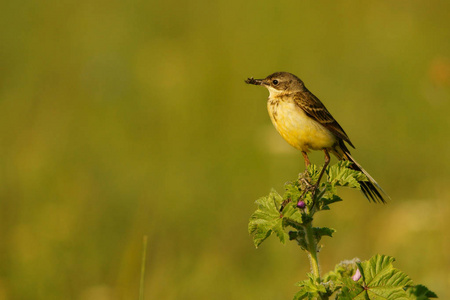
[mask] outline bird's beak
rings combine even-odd
[[[246,81],[245,79],[245,83],[249,84],[258,85],[263,85],[264,81],[263,83],[263,79],[254,79],[252,76],[250,79],[249,77]]]

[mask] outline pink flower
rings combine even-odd
[[[357,268],[355,273],[352,277],[352,280],[356,282],[357,281],[362,277],[361,273],[359,269],[360,268]]]

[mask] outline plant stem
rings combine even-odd
[[[314,239],[314,234],[312,225],[311,221],[304,226],[305,230],[308,249],[307,250],[308,256],[309,258],[312,271],[313,274],[318,283],[320,284],[321,280],[320,275],[320,271],[317,252],[317,245],[315,237]],[[321,300],[326,300],[330,298],[326,295],[324,295],[320,292],[319,291],[319,296]]]
[[[306,239],[308,248],[307,250],[310,261],[312,271],[313,275],[317,278],[319,283],[321,281],[320,276],[320,272],[318,259],[317,252],[317,245],[316,240],[314,237],[313,229],[312,226],[312,222],[308,222],[310,223],[305,224],[304,228],[305,228]]]

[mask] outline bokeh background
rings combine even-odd
[[[450,296],[450,240],[448,232],[450,225],[450,1],[240,1],[236,0],[162,1],[1,1],[0,14],[0,299],[138,299],[143,235],[148,236],[145,288],[145,299],[291,299],[297,289],[294,283],[305,278],[310,263],[294,243],[282,246],[273,238],[256,250],[247,231],[248,218],[255,209],[254,201],[274,188],[282,193],[284,182],[294,179],[304,167],[301,155],[285,143],[273,129],[266,111],[267,90],[243,84],[247,76],[262,77],[276,71],[289,71],[298,75],[332,112],[358,148],[352,154],[378,181],[393,198],[388,205],[370,205],[358,191],[342,189],[341,196],[346,200],[320,216],[316,224],[337,229],[334,239],[325,239],[320,258],[323,271],[328,271],[343,259],[367,259],[378,252],[396,257],[396,266],[447,300]],[[314,163],[323,163],[322,153],[312,154]]]

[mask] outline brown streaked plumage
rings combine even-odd
[[[257,79],[249,78],[245,82],[249,84],[261,85],[267,88],[270,93],[267,104],[270,117],[277,130],[280,134],[288,143],[302,152],[306,166],[310,164],[307,153],[311,150],[323,150],[325,154],[325,163],[319,176],[318,184],[330,160],[329,152],[333,153],[339,160],[347,160],[352,162],[351,168],[363,172],[369,180],[359,182],[363,193],[369,201],[386,203],[382,193],[389,198],[375,180],[354,160],[345,144],[345,142],[354,148],[354,146],[343,129],[330,113],[319,99],[306,88],[302,80],[290,73],[284,72],[278,72],[268,76],[264,79]]]
[[[304,110],[307,115],[313,119],[321,124],[329,130],[335,135],[341,139],[345,141],[355,149],[349,138],[343,129],[339,124],[328,111],[318,98],[315,96],[305,87],[303,92],[298,92],[293,95],[295,103]]]

